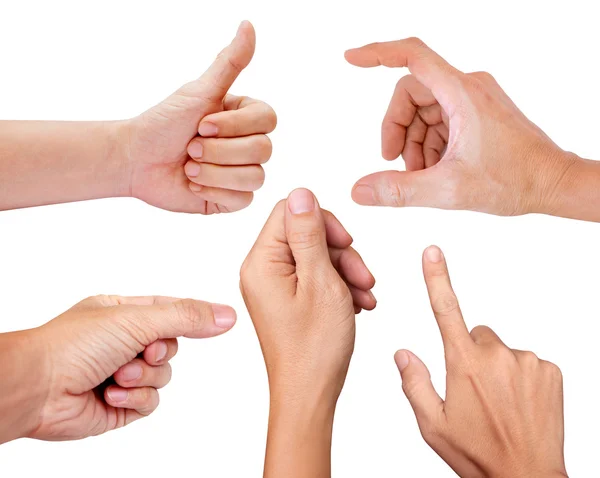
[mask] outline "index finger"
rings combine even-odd
[[[247,67],[253,57],[255,49],[256,37],[254,28],[250,22],[244,21],[240,26],[235,37],[231,43],[221,51],[213,63],[200,78],[199,81],[207,86],[207,91],[203,94],[209,101],[221,101],[226,94],[243,69]]]
[[[423,269],[427,288],[432,308],[441,333],[446,355],[452,348],[459,348],[472,345],[474,343],[465,324],[456,296],[452,288],[444,256],[441,250],[435,246],[431,246],[423,253]]]
[[[345,52],[345,57],[348,62],[356,66],[365,67],[385,66],[390,67],[408,67],[409,71],[424,85],[430,89],[442,106],[450,106],[452,99],[458,98],[459,92],[458,80],[463,74],[451,65],[419,39],[415,38],[409,38],[402,40],[370,44],[359,48],[349,50]]]

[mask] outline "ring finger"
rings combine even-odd
[[[159,389],[167,385],[171,378],[172,372],[171,365],[167,363],[157,366],[148,365],[143,359],[135,359],[123,366],[113,374],[116,384],[124,388],[145,387],[151,387]]]
[[[188,178],[194,183],[204,186],[240,191],[250,192],[258,190],[263,185],[265,178],[265,173],[262,167],[258,165],[240,166],[224,166],[193,161],[188,161],[185,166],[185,172]]]
[[[109,405],[118,408],[134,409],[139,413],[144,416],[151,414],[158,406],[159,402],[159,395],[157,390],[151,387],[146,387],[130,389],[124,389],[117,386],[111,386],[106,389],[104,394],[105,400]]]

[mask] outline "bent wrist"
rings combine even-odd
[[[48,395],[48,363],[45,357],[45,347],[39,339],[38,329],[0,334],[0,354],[2,366],[0,373],[0,443],[31,436],[34,431],[40,424],[43,407]]]
[[[553,160],[553,172],[545,182],[545,193],[537,210],[531,211],[554,216],[600,222],[600,162],[584,159],[571,152],[562,151],[560,155]]]

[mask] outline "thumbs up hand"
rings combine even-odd
[[[222,50],[208,70],[199,78],[185,85],[161,103],[126,123],[124,137],[131,170],[130,194],[156,207],[174,211],[207,214],[238,211],[249,205],[253,198],[253,192],[263,185],[265,174],[261,165],[270,159],[272,145],[266,134],[274,130],[277,120],[274,110],[265,103],[250,98],[231,95],[228,91],[240,73],[251,61],[255,48],[255,30],[249,22],[243,22],[231,44]]]

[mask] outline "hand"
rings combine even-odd
[[[526,118],[491,76],[484,72],[465,74],[454,68],[419,40],[412,38],[393,42],[374,44],[347,51],[346,58],[353,65],[367,67],[382,65],[390,67],[408,67],[412,75],[404,76],[398,83],[382,125],[382,152],[385,159],[392,160],[402,154],[406,164],[406,172],[386,171],[369,175],[359,180],[351,193],[358,204],[393,206],[422,206],[446,209],[465,209],[501,215],[516,215],[535,212],[553,213],[554,195],[558,185],[578,158],[563,151],[535,125]]]
[[[292,192],[287,200],[277,204],[241,269],[241,290],[257,333],[266,363],[271,395],[271,407],[265,476],[327,476],[329,472],[329,454],[334,409],[345,380],[354,346],[355,330],[355,313],[375,308],[376,302],[370,290],[374,285],[374,279],[357,252],[351,247],[352,239],[332,213],[321,209],[311,191],[300,189]]]
[[[423,268],[432,308],[440,329],[444,345],[447,371],[446,397],[443,401],[433,387],[427,368],[414,354],[403,349],[394,356],[402,377],[403,389],[414,410],[421,432],[426,442],[462,477],[551,477],[566,476],[563,452],[564,434],[562,378],[559,368],[552,363],[541,360],[533,353],[509,349],[490,328],[479,326],[468,332],[450,282],[444,256],[437,247],[430,247],[424,253]]]
[[[269,160],[273,146],[266,134],[274,130],[276,123],[276,113],[265,103],[249,98],[230,95],[228,91],[239,74],[250,62],[255,50],[255,32],[250,22],[242,22],[234,41],[221,52],[213,64],[200,78],[185,85],[161,103],[126,123],[131,171],[131,195],[163,209],[175,211],[207,214],[237,211],[250,205],[254,192],[263,185],[265,174],[261,165]]]
[[[153,412],[159,404],[158,390],[171,380],[171,368],[169,361],[177,351],[177,337],[203,338],[219,335],[227,331],[234,325],[236,318],[234,310],[229,307],[196,301],[159,297],[144,297],[128,298],[113,296],[100,296],[87,299],[39,329],[31,330],[33,349],[44,351],[38,366],[45,368],[42,382],[44,401],[31,413],[37,413],[35,426],[23,435],[44,440],[73,440],[101,434],[126,425]]]

